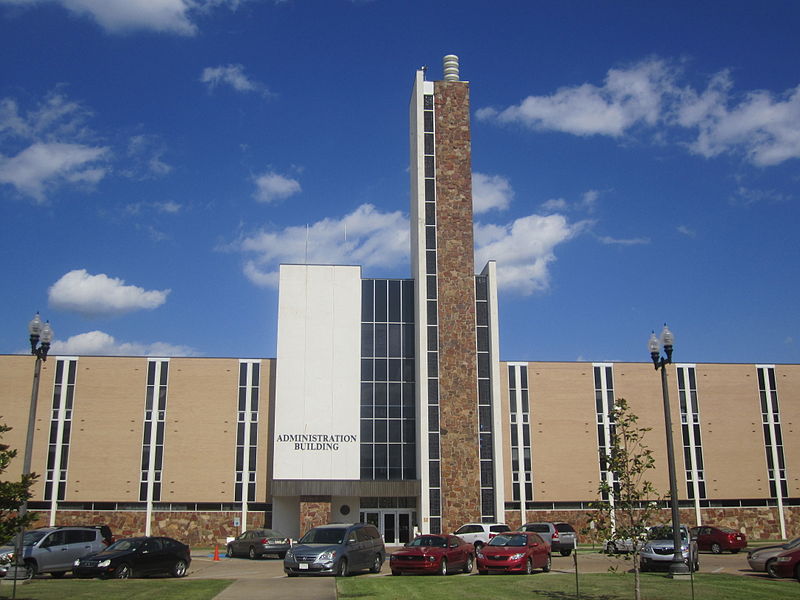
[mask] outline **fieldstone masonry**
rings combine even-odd
[[[477,376],[476,355],[475,308],[471,174],[471,145],[469,119],[469,88],[466,82],[436,81],[434,85],[436,152],[438,283],[440,432],[442,504],[442,531],[455,531],[461,524],[480,518],[480,465],[478,453]]]
[[[301,536],[314,527],[327,524],[331,521],[332,508],[331,503],[331,498],[328,496],[300,496],[300,531]]]

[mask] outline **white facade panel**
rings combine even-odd
[[[275,425],[273,479],[359,480],[360,451],[359,434],[361,270],[356,266],[282,265],[280,269],[279,307],[275,405]]]

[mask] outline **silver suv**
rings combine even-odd
[[[646,571],[659,567],[669,567],[674,555],[673,530],[671,524],[649,527],[646,541],[640,552],[641,571]],[[684,563],[693,571],[699,570],[699,563],[697,542],[691,538],[689,530],[685,525],[680,525],[681,553]]]
[[[537,523],[527,523],[520,528],[520,531],[528,531],[538,533],[544,540],[550,544],[552,553],[558,552],[563,556],[569,556],[577,543],[577,535],[574,529],[570,524],[562,522],[539,522]]]
[[[285,553],[283,569],[289,577],[305,574],[332,574],[338,576],[346,576],[357,570],[368,569],[373,573],[380,573],[386,555],[384,543],[377,529],[372,524],[359,523],[355,524],[331,524],[316,527],[310,530],[292,547]]]
[[[39,573],[49,573],[54,577],[60,577],[72,569],[75,560],[91,553],[101,551],[114,540],[108,526],[63,526],[61,527],[46,527],[26,531],[23,540],[23,559],[26,570],[26,575],[29,579]],[[13,561],[15,550],[15,539],[0,549],[0,563]]]
[[[501,523],[466,523],[453,533],[465,541],[465,542],[472,543],[477,551],[491,539],[498,534],[510,531],[511,529],[507,524]]]

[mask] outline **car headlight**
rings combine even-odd
[[[516,553],[510,556],[510,560],[518,560],[524,557],[524,553]]]
[[[391,560],[389,561],[393,561],[397,559],[397,557],[393,555],[390,555],[389,559]]]
[[[290,548],[286,553],[285,556],[286,559],[293,559],[294,557],[294,553],[293,549]]]
[[[430,562],[434,562],[436,561],[436,557],[434,556],[428,556],[427,559]]]
[[[73,563],[74,568],[75,567],[79,567],[80,565],[80,559],[76,559]]]
[[[318,556],[317,561],[330,561],[334,560],[337,554],[335,550],[330,550],[323,552]]]
[[[642,552],[646,552],[650,553],[653,550],[651,544],[648,543],[644,545],[642,549]]]
[[[790,556],[779,556],[777,559],[778,562],[788,562],[792,560],[792,557]]]
[[[110,559],[105,559],[107,560],[100,561],[97,566],[103,568],[108,567],[111,565],[111,561]]]

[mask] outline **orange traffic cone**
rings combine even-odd
[[[220,561],[218,544],[216,544],[215,547],[214,555],[213,560],[216,561]]]

